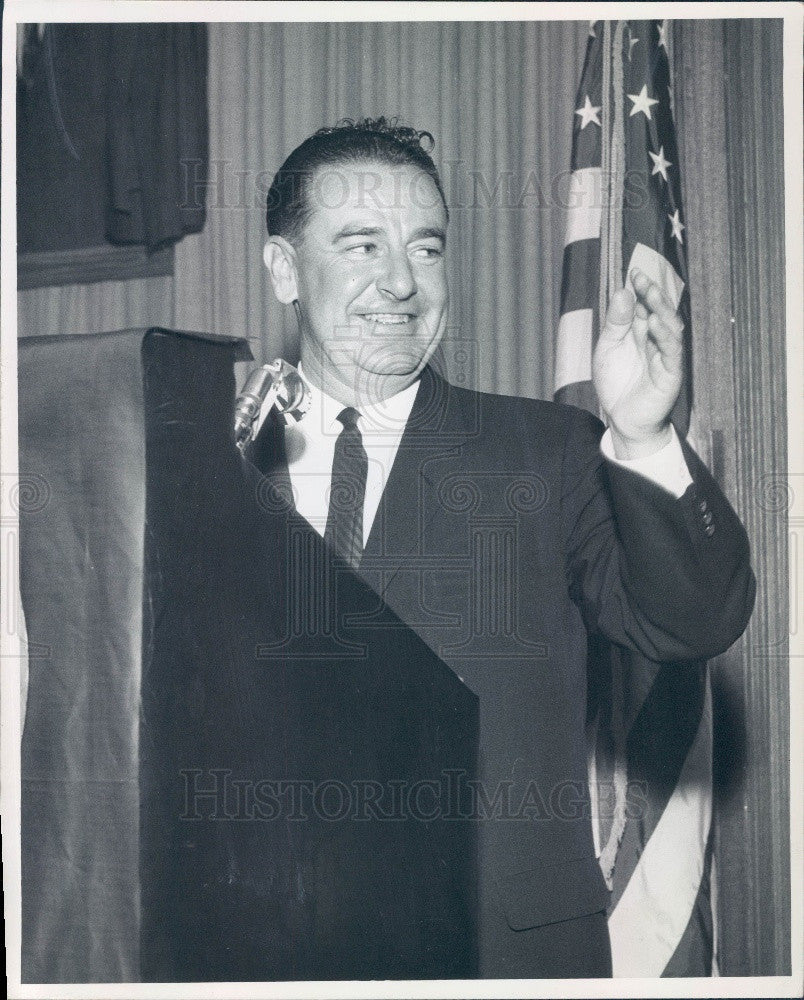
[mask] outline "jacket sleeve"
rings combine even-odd
[[[566,436],[562,473],[562,515],[568,588],[589,629],[658,661],[710,658],[723,652],[743,633],[754,605],[755,587],[745,530],[710,474],[691,448],[681,441],[693,483],[679,500],[641,475],[603,459],[599,446],[603,426],[587,412],[575,410]]]

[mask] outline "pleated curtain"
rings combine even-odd
[[[747,528],[758,585],[756,607],[745,635],[725,654],[712,662],[714,730],[714,904],[716,919],[716,960],[722,975],[778,975],[790,972],[790,724],[788,640],[796,631],[796,577],[788,591],[788,566],[801,573],[800,508],[795,507],[796,466],[787,471],[785,283],[784,124],[782,97],[782,22],[775,19],[676,22],[676,93],[687,216],[693,336],[693,382],[705,458]]]

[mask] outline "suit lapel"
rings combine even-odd
[[[426,559],[428,553],[424,541],[429,526],[438,509],[438,484],[433,462],[457,455],[466,436],[463,414],[453,388],[430,369],[426,368],[379,506],[361,562],[360,571],[382,597],[398,571],[418,558]]]
[[[458,456],[472,426],[471,415],[464,414],[460,398],[450,384],[426,367],[374,520],[361,563],[359,572],[382,597],[401,567],[429,556],[425,539],[433,518],[440,508],[438,499],[439,479],[435,474],[434,462]],[[292,487],[287,463],[284,420],[272,410],[256,438],[246,450],[246,457],[264,477],[262,489],[270,490],[270,504],[293,510]]]

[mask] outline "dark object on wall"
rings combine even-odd
[[[172,273],[172,246],[184,235],[201,231],[205,220],[205,188],[208,154],[207,72],[207,30],[205,25],[141,24],[97,25],[26,25],[17,92],[17,148],[19,287]]]
[[[468,977],[474,975],[474,824],[433,814],[433,785],[453,769],[475,774],[477,698],[353,576],[324,561],[321,541],[238,453],[233,439],[234,365],[248,351],[243,340],[133,330],[93,337],[29,338],[20,347],[21,585],[29,637],[30,681],[22,751],[23,980],[30,982]],[[272,811],[270,781],[295,782],[306,818]],[[394,813],[388,794],[396,780],[408,819],[373,820],[373,791],[385,790],[377,809]],[[324,608],[309,604],[311,566],[330,574],[338,592],[317,591]],[[216,781],[220,797],[203,795]]]

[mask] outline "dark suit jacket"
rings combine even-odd
[[[604,916],[608,896],[593,849],[585,755],[587,637],[595,632],[658,661],[706,658],[722,652],[742,633],[752,609],[755,589],[745,532],[715,482],[692,450],[682,443],[694,483],[680,500],[636,474],[603,460],[599,448],[602,424],[584,411],[551,403],[478,393],[452,387],[428,368],[424,375],[361,562],[360,574],[480,698],[480,784],[473,790],[480,845],[480,967],[482,975],[594,975],[609,971]],[[264,428],[261,447],[282,473],[281,444]],[[545,969],[539,948],[565,956]],[[525,959],[508,958],[526,941]],[[583,952],[591,948],[599,957],[584,965]],[[567,931],[557,944],[558,922]],[[583,920],[599,914],[596,925]]]

